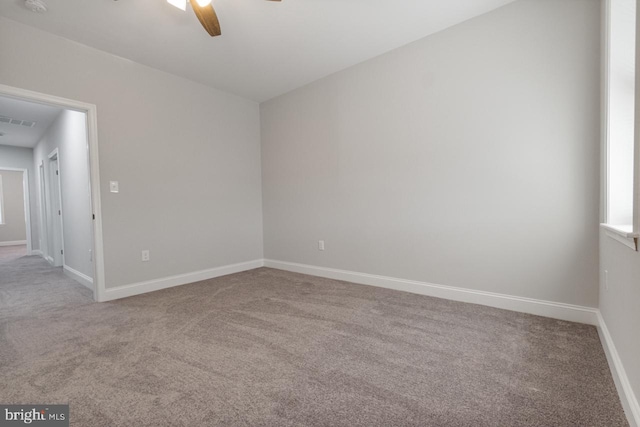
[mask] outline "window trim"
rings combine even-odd
[[[638,252],[638,243],[640,236],[632,231],[626,230],[622,227],[618,227],[603,223],[600,228],[604,229],[606,235],[609,237]]]
[[[635,95],[634,158],[634,172],[633,211],[631,228],[608,224],[609,208],[609,109],[610,41],[610,32],[611,0],[605,0],[603,4],[602,61],[601,107],[602,111],[602,182],[601,187],[602,197],[601,216],[603,220],[600,226],[608,237],[613,239],[636,251],[639,251],[640,229],[640,25],[640,7],[636,7],[636,52]]]

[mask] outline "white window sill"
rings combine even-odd
[[[636,251],[638,251],[638,241],[640,234],[633,232],[633,226],[622,226],[606,224],[601,224],[601,227],[604,229],[607,236],[615,240]]]

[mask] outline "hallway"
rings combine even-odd
[[[0,248],[0,338],[3,338],[6,331],[4,321],[10,318],[27,314],[32,317],[49,312],[55,307],[62,309],[66,306],[93,302],[92,291],[65,275],[61,268],[53,268],[42,258],[38,256],[26,256],[26,246],[8,246]],[[1,364],[6,362],[6,356],[0,348]],[[21,292],[15,292],[17,287],[21,287]]]

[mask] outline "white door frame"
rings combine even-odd
[[[27,254],[28,256],[32,255],[32,243],[31,238],[32,234],[31,229],[30,197],[29,186],[29,178],[28,169],[18,168],[0,167],[0,170],[4,171],[23,172],[23,189],[24,207],[26,230]]]
[[[48,169],[51,181],[55,180],[55,182],[50,182],[48,187],[49,193],[50,208],[54,206],[52,202],[52,198],[53,185],[57,185],[57,200],[59,213],[56,215],[56,211],[50,211],[52,222],[52,233],[56,233],[56,228],[58,228],[60,243],[60,249],[62,250],[60,254],[56,252],[50,255],[53,260],[53,265],[65,267],[65,256],[64,251],[65,247],[64,240],[64,215],[62,199],[62,191],[59,150],[56,148],[48,154],[47,158],[49,162],[49,167]],[[55,158],[57,164],[56,177],[52,176],[54,172],[51,168],[51,161]],[[51,237],[52,241],[56,241],[53,234],[47,237]],[[56,262],[59,258],[60,262]]]
[[[97,116],[97,109],[96,105],[63,98],[0,84],[0,95],[8,97],[21,99],[42,104],[55,106],[86,113],[87,121],[87,133],[89,149],[89,160],[92,214],[94,218],[93,222],[94,286],[94,301],[105,301],[105,282],[104,259],[102,225],[98,145]]]

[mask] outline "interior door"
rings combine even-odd
[[[45,180],[46,182],[44,162],[41,162],[39,166],[40,204],[41,223],[40,249],[42,252],[42,256],[46,259],[50,256],[48,232],[49,228],[48,224],[49,220],[48,221],[49,214],[48,209],[46,189]]]
[[[57,154],[50,158],[49,165],[49,191],[50,220],[48,229],[49,231],[49,255],[54,266],[62,266],[64,262],[64,256],[63,251],[64,247],[63,240],[62,217],[62,209],[60,183],[60,174]]]

